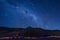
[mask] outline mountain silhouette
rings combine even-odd
[[[29,25],[26,29],[24,28],[10,28],[2,26],[0,28],[0,36],[3,35],[3,36],[9,34],[7,35],[16,34],[14,33],[19,33],[19,35],[23,35],[24,33],[24,36],[41,36],[44,35],[42,36],[46,35],[50,36],[51,35],[56,36],[60,36],[60,30],[47,30],[40,28],[33,28],[30,26]],[[7,34],[5,34],[6,32]]]

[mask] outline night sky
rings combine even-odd
[[[60,0],[0,0],[0,26],[4,26],[12,28],[26,28],[28,26],[32,26],[34,28],[42,28],[52,30],[60,30]]]

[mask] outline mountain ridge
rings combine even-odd
[[[19,36],[21,34],[22,35],[23,34],[25,36],[40,36],[44,35],[51,36],[51,35],[56,36],[60,36],[60,30],[45,30],[41,28],[34,28],[30,27],[24,28],[12,28],[4,27],[0,27],[0,36],[2,34],[6,35],[10,35],[13,34],[14,35],[15,33],[15,36],[18,32]]]

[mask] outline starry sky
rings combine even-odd
[[[28,26],[32,26],[34,28],[42,28],[52,30],[60,30],[60,0],[0,0],[0,26],[6,26],[12,28],[26,28]]]

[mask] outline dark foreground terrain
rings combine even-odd
[[[39,28],[33,28],[29,27],[24,29],[25,28],[10,28],[4,27],[0,27],[0,39],[3,40],[3,39],[6,40],[4,39],[9,40],[7,39],[14,40],[18,40],[16,39],[21,40],[19,39],[26,40],[32,40],[30,39],[35,40],[51,40],[49,39],[54,40],[60,40],[60,30],[46,30]]]

